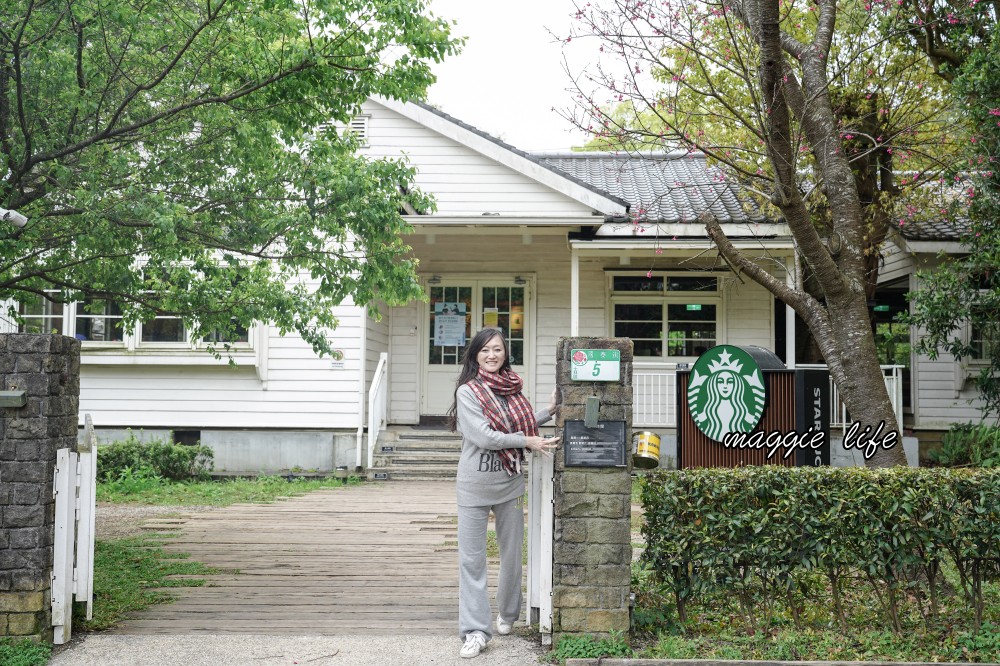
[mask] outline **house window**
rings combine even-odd
[[[111,301],[99,299],[88,299],[76,304],[75,325],[77,339],[88,342],[124,342],[124,329],[122,323],[122,312],[119,305]]]
[[[234,332],[227,332],[214,329],[206,334],[203,339],[204,342],[215,344],[249,344],[249,329],[236,323]]]
[[[974,362],[989,362],[996,347],[996,331],[975,323],[970,324],[970,345],[972,352],[970,360]]]
[[[613,313],[612,334],[616,337],[632,338],[635,358],[661,359],[697,356],[716,345],[718,337],[718,316],[721,308],[718,293],[718,278],[712,276],[668,275],[614,275],[611,280]]]
[[[64,329],[63,322],[64,305],[60,303],[54,303],[39,296],[36,302],[19,304],[19,313],[24,320],[18,327],[18,333],[27,333],[46,334],[55,333],[62,334]]]
[[[158,316],[151,320],[141,323],[140,343],[187,343],[187,331],[182,320],[178,317],[168,316]]]

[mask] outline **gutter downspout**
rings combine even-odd
[[[362,309],[362,319],[360,329],[360,339],[359,386],[359,417],[356,438],[356,463],[355,472],[360,472],[362,468],[364,438],[363,434],[365,422],[366,400],[367,393],[366,386],[367,334],[368,309],[366,304]]]

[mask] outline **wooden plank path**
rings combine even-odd
[[[226,572],[206,577],[205,587],[169,589],[178,598],[173,603],[157,605],[133,616],[116,633],[147,634],[175,634],[222,633],[324,635],[425,633],[457,635],[458,585],[454,481],[396,482],[317,491],[304,496],[261,505],[237,505],[172,520],[155,520],[144,524],[148,530],[177,529],[165,550],[189,554],[191,559]],[[495,589],[495,563],[491,565],[490,586]]]

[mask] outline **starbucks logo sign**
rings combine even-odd
[[[729,345],[719,345],[702,354],[693,366],[687,390],[688,407],[699,430],[711,439],[721,443],[728,433],[740,432],[747,433],[755,428],[763,414],[765,403],[765,389],[760,368],[751,356],[740,348]]]

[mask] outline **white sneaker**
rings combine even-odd
[[[471,633],[466,636],[466,640],[460,652],[460,656],[463,658],[473,658],[479,655],[481,651],[486,645],[486,640],[481,633]]]
[[[498,635],[508,635],[512,632],[513,624],[504,620],[502,616],[498,615],[496,621],[496,627]]]

